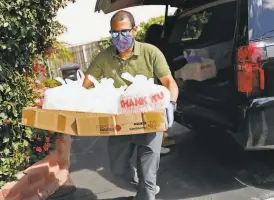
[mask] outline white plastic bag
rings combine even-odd
[[[57,87],[46,90],[43,104],[42,108],[44,109],[61,110],[73,111],[77,111],[81,110],[82,105],[80,100],[86,98],[88,93],[88,90],[83,87],[82,86],[84,79],[84,74],[79,69],[77,72],[77,81],[74,81],[66,79],[65,82],[62,78],[58,77],[55,79],[60,82],[62,85]]]
[[[122,114],[142,112],[148,112],[156,110],[165,109],[169,105],[170,101],[170,93],[166,87],[159,85],[154,84],[154,79],[148,79],[142,75],[137,75],[134,77],[128,73],[122,74],[122,78],[132,82],[132,83],[126,90],[122,95],[120,99],[120,106],[119,113]]]
[[[68,79],[64,80],[59,77],[55,79],[63,84],[58,87],[46,90],[43,106],[42,109],[64,110],[69,111],[88,112],[99,113],[118,114],[119,108],[120,97],[127,86],[123,86],[117,89],[113,85],[114,83],[113,79],[108,79],[106,78],[102,79],[100,83],[92,76],[87,77],[93,82],[95,87],[91,89],[86,89],[82,87],[84,79],[84,74],[79,70],[77,73],[77,81],[73,81]]]
[[[86,112],[102,113],[117,114],[118,114],[119,110],[119,106],[120,98],[122,94],[125,90],[127,86],[123,86],[119,88],[115,88],[114,85],[114,80],[112,79],[105,78],[101,79],[100,83],[93,77],[89,74],[89,78],[94,84],[94,88],[89,90],[88,92],[88,96],[87,98],[89,102],[89,106],[85,106],[86,108]]]

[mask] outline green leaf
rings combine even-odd
[[[6,93],[10,92],[11,90],[11,88],[9,87],[6,88]]]
[[[8,143],[10,140],[10,138],[6,137],[3,139],[3,143]]]
[[[31,139],[33,133],[32,132],[30,128],[26,128],[25,132],[25,136],[30,139]]]
[[[10,24],[7,22],[6,22],[4,23],[4,27],[6,27]]]
[[[18,113],[16,109],[13,109],[13,113],[14,117],[18,117]]]
[[[2,113],[4,112],[0,113],[0,118],[5,119],[7,119],[7,117],[6,113]]]
[[[6,148],[4,149],[4,153],[6,156],[10,154],[10,150]]]
[[[29,143],[25,140],[24,139],[23,144],[24,147],[28,147],[29,145]]]
[[[12,145],[15,151],[19,150],[18,149],[18,143],[12,143]]]

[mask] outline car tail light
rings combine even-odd
[[[263,55],[263,49],[260,45],[256,43],[252,43],[247,46],[241,46],[237,51],[237,73],[238,91],[244,93],[248,94],[253,94],[260,93],[265,87],[264,71],[262,67]]]

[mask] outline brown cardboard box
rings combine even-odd
[[[45,130],[53,131],[71,135],[82,136],[109,136],[122,135],[139,134],[155,132],[162,132],[167,130],[167,123],[165,111],[159,111],[143,113],[131,114],[123,115],[101,114],[94,113],[74,112],[69,111],[49,110],[40,109],[32,108],[23,108],[22,123],[27,126]]]

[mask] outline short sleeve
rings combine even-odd
[[[164,56],[162,52],[157,48],[155,48],[154,51],[154,58],[153,69],[155,76],[159,79],[167,75],[170,75],[171,73],[170,69]]]
[[[98,55],[93,59],[95,60],[92,60],[87,70],[86,69],[86,74],[92,75],[94,77],[98,79],[102,77],[103,73],[102,67],[103,65],[103,60],[100,58],[102,57],[100,54]]]

